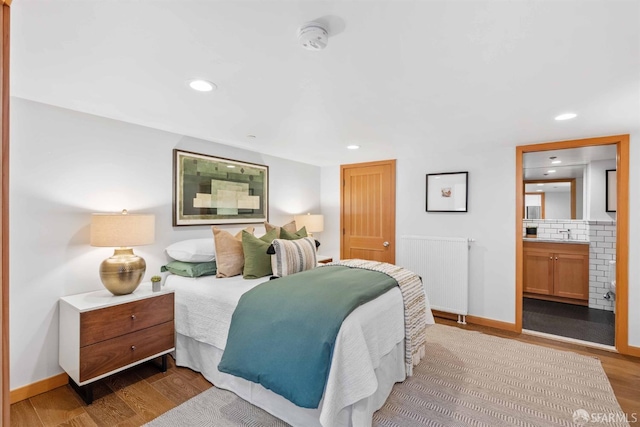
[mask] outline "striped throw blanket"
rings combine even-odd
[[[382,262],[354,259],[331,262],[324,265],[337,265],[374,271],[383,273],[396,280],[401,292],[404,304],[405,332],[405,363],[407,376],[412,376],[413,366],[417,365],[425,355],[426,327],[426,303],[423,285],[418,275],[402,267]]]

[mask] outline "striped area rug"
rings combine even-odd
[[[373,426],[396,427],[431,426],[578,426],[587,425],[628,426],[598,359],[524,343],[442,325],[434,325],[427,330],[427,355],[414,370],[414,375],[402,383],[395,385],[391,395],[385,404],[374,416]],[[179,426],[217,426],[221,427],[254,426],[285,427],[285,423],[239,398],[232,393],[213,387],[149,423],[150,427]]]

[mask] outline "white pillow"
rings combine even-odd
[[[167,254],[172,258],[179,261],[196,263],[201,262],[209,262],[215,260],[215,251],[213,238],[204,238],[200,239],[194,239],[186,240],[174,243],[166,248]]]

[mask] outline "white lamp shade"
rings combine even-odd
[[[106,247],[126,247],[153,244],[155,236],[155,216],[147,214],[123,214],[119,213],[107,214],[97,214],[92,214],[90,244],[91,246]]]
[[[324,228],[324,219],[323,215],[317,214],[314,215],[308,214],[304,215],[295,215],[294,218],[298,229],[305,227],[307,232],[313,233],[316,232],[322,232]]]

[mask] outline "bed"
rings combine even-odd
[[[404,304],[400,289],[396,287],[357,308],[346,317],[338,333],[331,361],[331,366],[322,398],[317,409],[306,409],[295,405],[288,400],[256,383],[218,371],[218,366],[224,352],[233,313],[242,294],[267,281],[268,277],[250,280],[237,276],[228,278],[202,277],[196,279],[170,275],[166,281],[166,286],[175,290],[176,364],[202,373],[205,378],[220,388],[232,391],[242,398],[294,426],[370,426],[373,413],[383,405],[389,395],[394,384],[406,378]],[[433,318],[427,302],[426,323],[433,324]]]

